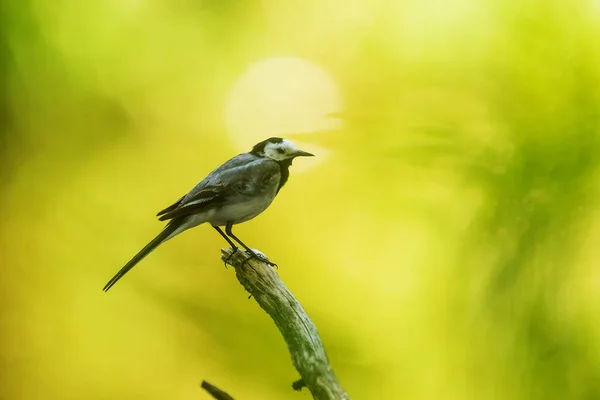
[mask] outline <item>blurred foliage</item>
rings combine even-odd
[[[276,133],[312,147],[322,161],[311,164],[295,163],[290,181],[267,213],[237,229],[239,236],[280,264],[279,273],[316,322],[339,379],[354,399],[600,399],[600,277],[598,270],[600,229],[597,196],[600,107],[600,5],[599,1],[447,0],[190,1],[130,0],[89,1],[3,0],[0,4],[0,193],[0,399],[203,399],[199,383],[204,378],[241,399],[307,398],[289,389],[296,376],[283,341],[269,318],[253,303],[219,259],[223,239],[204,226],[163,245],[106,295],[100,291],[107,279],[161,229],[153,214],[179,197],[219,163]],[[327,85],[300,68],[269,102],[262,104],[261,90],[270,84],[268,78],[243,95],[249,104],[258,104],[256,119],[282,118],[309,106],[323,107],[323,117],[341,120],[339,128],[323,121],[323,129],[303,133],[292,122],[285,132],[232,132],[227,107],[239,78],[255,63],[277,57],[295,57],[323,70]],[[331,101],[330,87],[336,87],[343,106]]]

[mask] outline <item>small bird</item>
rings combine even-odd
[[[233,226],[253,219],[267,209],[289,178],[289,168],[296,157],[315,155],[298,149],[291,141],[277,137],[271,137],[255,145],[250,152],[240,154],[232,158],[214,170],[186,194],[173,204],[158,213],[159,221],[169,221],[162,231],[140,251],[104,286],[103,291],[107,291],[139,262],[162,243],[189,229],[207,222],[227,241],[234,253],[239,249],[231,239],[233,239],[249,253],[251,258],[258,258],[274,266],[275,264],[258,255],[232,233]],[[225,226],[225,232],[220,228]]]

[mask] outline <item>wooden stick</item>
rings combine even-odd
[[[236,276],[238,280],[264,311],[272,318],[287,344],[294,366],[302,378],[301,381],[294,382],[294,390],[300,390],[304,385],[308,388],[315,400],[351,400],[339,383],[331,368],[322,342],[315,326],[301,305],[280,279],[275,269],[261,260],[253,259],[247,261],[248,255],[243,250],[222,249],[222,259],[235,268]]]
[[[215,386],[203,380],[201,384],[201,387],[206,390],[209,394],[211,394],[214,399],[219,400],[233,400],[235,399],[225,392],[221,390]]]

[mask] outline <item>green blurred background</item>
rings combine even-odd
[[[283,135],[319,157],[294,163],[291,179],[267,213],[238,227],[237,234],[280,265],[279,274],[309,312],[320,331],[336,373],[354,399],[600,399],[600,231],[598,202],[600,53],[600,1],[534,0],[204,0],[2,0],[0,11],[0,380],[2,400],[69,399],[209,399],[197,386],[205,378],[240,399],[310,398],[289,389],[297,376],[279,332],[219,260],[223,239],[207,226],[194,229],[160,247],[106,295],[100,289],[117,270],[162,228],[154,213],[172,203],[221,162],[272,135]]]

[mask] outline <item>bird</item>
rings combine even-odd
[[[315,155],[300,149],[291,141],[278,137],[271,137],[254,145],[251,151],[240,154],[230,159],[212,171],[186,194],[171,205],[157,213],[158,220],[168,222],[161,232],[143,248],[113,276],[103,288],[104,293],[112,287],[137,264],[160,245],[189,229],[205,223],[210,224],[227,242],[233,250],[232,255],[239,249],[232,239],[244,248],[251,258],[258,258],[273,266],[277,265],[252,250],[232,233],[233,226],[251,220],[267,209],[289,179],[289,168],[296,157],[307,157]]]

